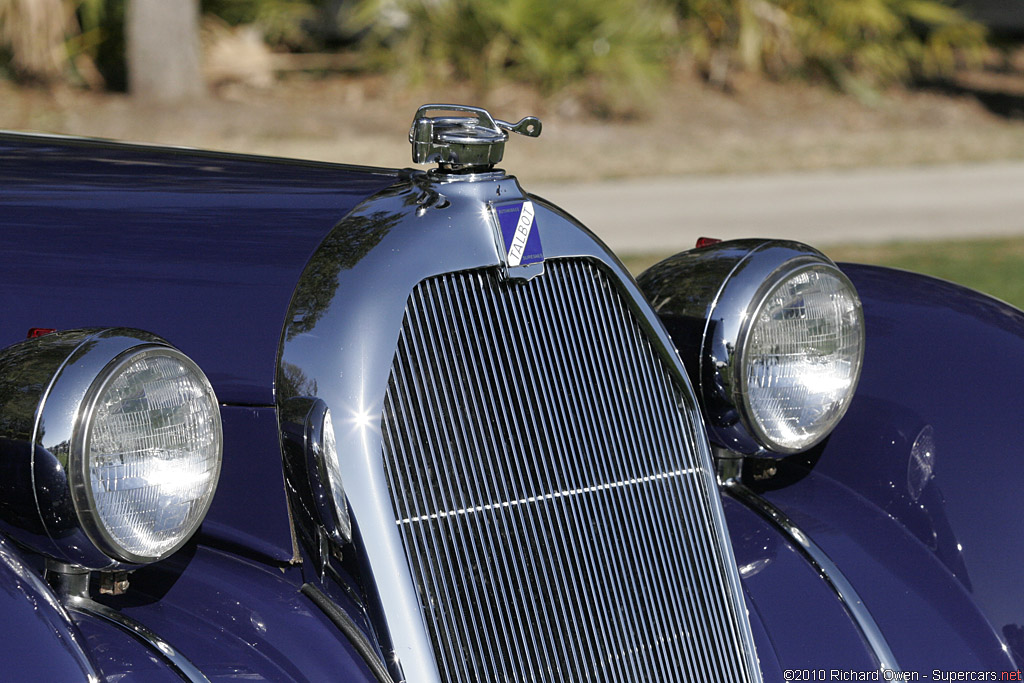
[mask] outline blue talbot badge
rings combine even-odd
[[[491,208],[497,226],[500,239],[499,245],[502,249],[509,277],[530,277],[541,272],[544,258],[540,235],[537,226],[535,207],[531,200],[517,200],[512,202],[492,203]],[[538,268],[525,268],[522,272],[515,269],[541,263]]]

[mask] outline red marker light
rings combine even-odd
[[[56,328],[47,328],[33,327],[28,330],[27,337],[30,339],[40,337],[57,331]]]
[[[697,239],[695,247],[699,249],[714,245],[723,241],[719,238],[707,237],[702,236]]]

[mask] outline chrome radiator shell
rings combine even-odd
[[[578,510],[585,496],[617,496],[623,501],[594,536],[601,537],[589,551],[592,557],[613,547],[636,554],[635,545],[619,546],[627,531],[636,528],[642,546],[662,563],[669,548],[686,553],[686,539],[664,547],[652,542],[666,534],[659,526],[640,526],[624,513],[630,500],[643,511],[637,487],[663,487],[682,478],[703,489],[698,498],[707,501],[710,526],[703,536],[724,566],[721,578],[731,616],[725,617],[752,681],[760,681],[751,633],[715,482],[711,477],[710,451],[682,368],[663,327],[624,268],[587,229],[548,202],[524,193],[515,178],[498,173],[468,179],[412,172],[344,217],[314,254],[295,291],[283,334],[276,397],[284,433],[285,407],[291,397],[313,395],[331,407],[342,476],[356,530],[354,546],[344,549],[344,556],[358,559],[351,568],[385,657],[395,681],[438,683],[445,679],[431,633],[429,606],[410,567],[401,519],[455,509],[442,505],[396,516],[384,454],[393,422],[387,417],[389,388],[412,294],[444,278],[491,277],[503,287],[546,287],[550,271],[521,283],[501,279],[504,257],[499,251],[490,205],[529,198],[534,205],[548,271],[573,263],[601,276],[600,295],[614,296],[645,352],[684,405],[686,418],[674,428],[692,439],[688,456],[708,475],[661,477],[627,485],[628,475],[577,479],[536,494],[554,496],[551,503]],[[649,647],[629,630],[641,617],[624,609],[633,586],[624,580],[608,589],[622,598],[585,620],[590,641],[581,649],[600,662],[599,646],[610,652]],[[562,344],[553,336],[548,346],[525,352],[550,355],[548,364],[571,369],[570,354],[595,351],[602,333],[597,327],[592,339],[573,333],[574,344]],[[552,642],[539,648],[550,662],[551,674],[533,670],[538,678],[550,679],[562,672],[585,671],[575,660],[553,663],[569,653],[569,645]],[[441,415],[427,416],[412,430],[422,447],[446,448],[447,432],[437,437]],[[312,567],[336,555],[327,549],[304,549],[302,538],[317,538],[315,525],[296,535],[297,559],[305,556]],[[561,623],[571,626],[576,620],[547,615],[537,623],[508,627],[546,635]],[[608,677],[598,671],[590,680],[633,680],[640,666],[608,664]],[[488,634],[468,629],[464,649],[495,648],[507,640],[482,641]],[[567,325],[583,322],[573,300],[566,299],[557,320]],[[610,388],[635,371],[620,367],[597,375]],[[575,517],[564,517],[562,538],[584,538]],[[561,552],[562,563],[545,570],[559,577],[576,568],[575,560]],[[643,605],[669,624],[672,601]],[[520,544],[541,530],[539,520],[506,543]],[[679,497],[674,507],[666,494],[659,505],[680,515],[690,513]],[[484,680],[501,680],[513,664],[498,662],[499,671],[482,674]],[[498,353],[506,336],[495,328],[488,353]],[[643,426],[625,432],[635,439],[658,432]],[[296,529],[313,523],[293,507]],[[511,498],[494,500],[508,503],[534,494],[528,486]],[[666,661],[644,675],[656,676],[676,665]],[[553,387],[557,373],[528,380]],[[719,617],[704,611],[691,630]],[[494,420],[516,406],[495,404]],[[672,468],[640,473],[641,478],[671,472]],[[561,409],[568,416],[579,407],[569,403]],[[556,301],[544,299],[550,317]],[[481,536],[483,546],[501,538]],[[561,450],[572,452],[565,433]],[[560,495],[589,487],[595,492]],[[607,464],[587,466],[596,474]],[[641,375],[635,390],[648,385]],[[443,472],[433,485],[444,486]],[[645,625],[635,633],[654,633]],[[510,328],[508,340],[520,333]],[[648,419],[635,408],[638,420]]]

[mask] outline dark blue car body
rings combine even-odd
[[[417,282],[439,273],[481,267],[494,236],[460,235],[455,224],[426,239],[386,221],[352,223],[369,199],[394,196],[405,217],[441,210],[449,199],[420,184],[417,173],[11,134],[0,136],[0,349],[24,340],[29,329],[131,327],[161,335],[205,370],[221,404],[225,454],[217,493],[199,533],[171,558],[133,571],[127,593],[95,599],[141,624],[170,644],[209,679],[380,681],[398,655],[378,628],[389,576],[370,573],[358,550],[342,553],[333,572],[303,529],[291,481],[281,417],[286,367],[299,367],[317,396],[332,397],[328,374],[309,358],[327,347],[316,331],[336,323],[347,330],[334,344],[338,367],[391,367],[395,339],[377,331],[401,326],[402,305]],[[775,509],[831,559],[870,614],[901,671],[888,673],[894,680],[1006,680],[1024,664],[1023,476],[1017,466],[1024,438],[1024,313],[981,294],[923,276],[873,267],[845,265],[863,303],[867,331],[863,373],[849,411],[829,438],[809,451],[781,458],[748,457],[740,475],[744,487],[770,506],[761,508],[722,486],[721,501],[763,680],[870,680],[851,676],[879,672],[879,660],[840,589],[764,510]],[[3,680],[82,680],[92,671],[108,680],[181,680],[182,674],[148,640],[95,616],[65,611],[43,576],[44,560],[27,547],[0,536],[0,658]],[[599,259],[641,309],[647,279],[637,285],[591,234],[566,219],[565,227],[541,233],[545,251]],[[326,286],[313,292],[330,300],[308,305],[347,311],[342,323],[309,314],[299,284],[331,248]],[[908,481],[912,443],[927,427],[934,442],[934,475],[918,491]],[[946,678],[958,672],[990,673],[994,678]],[[0,492],[12,502],[19,495],[0,482]],[[357,535],[371,533],[356,515]]]

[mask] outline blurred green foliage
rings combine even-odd
[[[259,26],[268,44],[275,47],[300,50],[305,49],[319,49],[312,26],[323,4],[309,0],[201,0],[201,13],[218,17],[229,25],[255,24]]]
[[[381,63],[414,79],[428,73],[468,79],[485,86],[505,77],[536,85],[547,93],[585,81],[603,85],[602,93],[627,98],[646,93],[672,68],[675,57],[690,58],[710,83],[727,88],[736,72],[754,72],[773,78],[800,77],[824,80],[845,91],[867,98],[889,84],[948,75],[961,63],[979,64],[987,48],[984,27],[968,19],[947,0],[604,0],[565,0],[556,4],[545,0],[357,0],[365,20],[374,27],[374,42],[365,46]]]
[[[127,81],[127,72],[124,56],[124,17],[125,5],[124,0],[79,0],[77,4],[77,15],[81,30],[79,35],[69,37],[67,42],[69,55],[73,57],[79,54],[85,55],[92,59],[107,88],[113,90],[125,90]]]
[[[687,47],[708,79],[718,84],[727,84],[731,70],[758,71],[776,77],[795,75],[824,77],[841,89],[857,93],[913,78],[934,78],[951,73],[959,61],[979,63],[986,50],[985,29],[942,0],[676,0],[678,11],[684,22]]]
[[[676,64],[692,62],[711,83],[726,88],[736,72],[756,72],[773,78],[804,77],[823,79],[846,91],[867,95],[891,83],[947,75],[960,63],[980,60],[986,48],[984,28],[966,18],[946,0],[214,0],[212,0],[201,0],[201,10],[229,25],[257,24],[271,48],[289,51],[321,51],[343,47],[358,50],[365,68],[391,69],[408,80],[463,78],[484,89],[506,79],[528,84],[545,93],[567,90],[594,94],[614,106],[653,91]],[[67,51],[72,62],[81,54],[92,60],[109,87],[123,87],[125,78],[123,22],[126,0],[52,0],[64,3],[76,21],[67,22]],[[11,42],[2,36],[20,35],[17,25],[0,28],[0,70],[15,59]],[[17,7],[34,0],[0,0],[0,16],[18,17]]]
[[[372,21],[371,40],[380,64],[401,70],[414,79],[429,75],[467,79],[486,87],[504,78],[530,84],[548,94],[591,79],[613,91],[627,90],[632,96],[650,91],[665,74],[667,64],[678,44],[675,17],[668,6],[656,0],[427,0],[363,0],[363,17],[390,17],[390,22]]]

